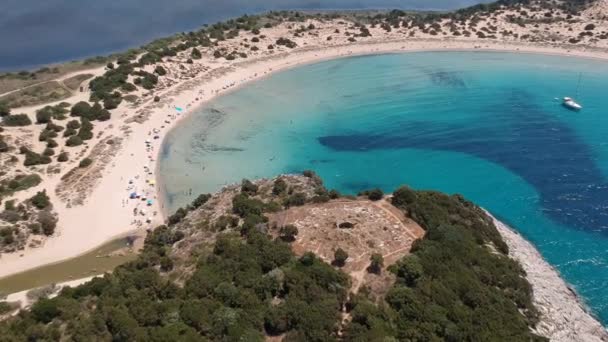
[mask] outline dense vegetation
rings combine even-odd
[[[386,305],[374,306],[364,292],[356,297],[352,304],[353,321],[347,330],[346,340],[355,341],[379,340],[390,335],[400,340],[425,341],[517,341],[544,340],[529,331],[528,327],[536,325],[538,314],[531,301],[531,288],[520,265],[506,256],[508,249],[491,221],[478,207],[458,196],[449,196],[435,192],[415,191],[405,187],[395,190],[393,204],[404,210],[428,232],[424,238],[415,242],[411,254],[388,268],[397,276],[397,282],[385,297]]]
[[[297,260],[286,243],[271,240],[263,234],[255,233],[242,240],[241,236],[222,235],[209,253],[200,257],[194,272],[181,288],[162,276],[149,259],[143,258],[118,268],[114,273],[74,289],[66,289],[58,298],[41,300],[28,312],[21,312],[18,318],[0,326],[0,335],[7,340],[56,340],[63,335],[75,341],[111,340],[116,341],[197,341],[215,340],[236,341],[263,341],[264,332],[272,334],[287,333],[286,338],[291,341],[326,341],[332,339],[339,316],[339,310],[346,297],[348,285],[348,277],[309,253]],[[147,238],[144,254],[148,256],[169,247],[183,236],[171,232],[165,227],[160,227]],[[171,263],[159,261],[161,271],[171,269]],[[69,323],[62,328],[61,322]]]
[[[505,255],[509,251],[490,219],[478,207],[458,196],[400,188],[393,193],[392,203],[421,224],[428,234],[413,245],[412,254],[391,265],[384,265],[383,255],[372,253],[368,272],[382,274],[385,266],[396,276],[396,281],[385,296],[378,297],[363,285],[358,294],[349,294],[350,280],[340,269],[348,259],[348,253],[341,249],[336,250],[331,267],[309,252],[297,259],[289,245],[299,233],[295,226],[281,227],[275,240],[264,229],[265,213],[289,207],[293,186],[283,178],[277,178],[263,197],[257,183],[244,180],[232,201],[231,216],[221,216],[214,225],[194,223],[185,217],[198,209],[210,210],[210,195],[201,195],[189,206],[170,218],[170,226],[161,226],[148,235],[143,252],[137,260],[120,267],[113,273],[74,289],[64,289],[61,295],[53,299],[44,299],[0,326],[0,335],[8,341],[56,340],[61,337],[76,341],[106,340],[121,341],[261,341],[266,336],[283,336],[286,341],[401,341],[520,341],[543,340],[529,331],[537,322],[537,313],[531,302],[531,289],[520,266]],[[188,242],[189,235],[201,229],[209,229],[217,234],[214,243],[197,246],[186,261],[174,257],[182,242]],[[313,172],[307,172],[317,195],[310,197],[300,193],[305,203],[331,200],[329,195]],[[38,208],[45,208],[48,198],[43,191],[30,200]],[[377,199],[379,190],[363,192]],[[347,312],[353,320],[340,323]]]

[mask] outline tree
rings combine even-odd
[[[0,102],[0,117],[4,117],[10,115],[11,113],[11,111],[9,105],[5,102]]]
[[[380,189],[378,188],[370,190],[367,194],[368,198],[373,201],[377,201],[382,199],[384,195],[383,191]]]
[[[241,192],[245,193],[249,195],[254,195],[256,194],[258,190],[258,186],[253,183],[249,180],[247,179],[243,179],[242,181],[241,188]]]
[[[282,240],[286,242],[291,242],[295,241],[296,237],[299,233],[297,228],[293,225],[282,226],[279,232],[279,235]]]
[[[42,211],[38,213],[38,217],[37,220],[43,233],[47,236],[51,236],[54,232],[56,227],[57,221],[56,219],[50,212],[46,211]]]
[[[273,194],[276,195],[280,195],[284,193],[287,189],[287,184],[283,178],[279,178],[274,181],[273,190]]]
[[[46,190],[45,190],[37,192],[32,198],[30,198],[31,203],[37,208],[40,209],[44,209],[50,206],[51,205],[50,200],[46,193]]]
[[[383,267],[384,261],[382,254],[378,253],[373,253],[370,258],[370,264],[368,268],[368,272],[378,274],[380,274],[382,267]]]
[[[207,202],[211,197],[211,195],[209,194],[200,194],[192,203],[192,207],[196,209],[197,208],[198,208]]]
[[[399,207],[403,207],[413,203],[416,199],[416,193],[410,188],[406,186],[402,186],[393,192],[392,203],[395,206]]]
[[[42,298],[33,305],[31,309],[32,317],[37,321],[45,324],[51,322],[52,320],[60,315],[60,311],[57,305],[57,299],[52,299]]]
[[[342,267],[346,264],[345,263],[348,258],[348,253],[341,248],[338,248],[334,253],[334,259],[333,263],[335,266]]]
[[[401,259],[395,264],[390,266],[389,270],[395,274],[404,284],[410,287],[414,286],[419,278],[424,274],[424,270],[417,255],[411,255]]]

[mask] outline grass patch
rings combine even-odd
[[[82,61],[76,61],[48,67],[44,67],[34,71],[25,71],[0,73],[0,94],[1,94],[42,82],[53,80],[69,73],[70,73],[97,67],[106,64],[105,59],[96,60],[94,59],[89,59]]]
[[[13,93],[0,97],[0,101],[7,103],[9,107],[14,108],[36,105],[60,100],[68,98],[71,94],[68,90],[63,87],[56,81],[49,81],[19,90]]]
[[[95,75],[91,74],[85,74],[87,73],[83,74],[79,74],[64,80],[63,82],[65,86],[74,91],[77,91],[82,83],[83,82],[93,77]]]

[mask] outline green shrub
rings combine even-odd
[[[287,190],[287,184],[283,178],[279,178],[275,180],[273,186],[273,190],[272,190],[274,195],[280,195],[286,192]]]
[[[5,126],[14,127],[18,127],[27,126],[32,124],[32,122],[27,114],[10,114],[12,115],[4,116],[2,122]]]
[[[123,84],[122,84],[120,88],[121,90],[125,92],[129,92],[136,91],[137,89],[137,88],[134,84],[127,82]]]
[[[8,104],[5,102],[0,101],[0,117],[4,117],[9,115],[11,114],[11,110]]]
[[[42,155],[39,154],[29,150],[28,149],[25,153],[25,158],[24,165],[27,166],[31,166],[51,163],[51,161],[50,157]]]
[[[57,223],[57,220],[50,212],[46,211],[42,211],[38,213],[37,222],[40,226],[41,230],[44,235],[49,236],[53,235],[55,231]]]
[[[48,156],[49,157],[54,155],[55,153],[55,151],[51,148],[47,147],[43,152],[44,157],[45,156]]]
[[[154,74],[155,73],[160,76],[163,76],[167,74],[167,72],[163,66],[159,65],[157,65],[154,70]]]
[[[341,248],[338,248],[334,253],[334,258],[333,263],[335,266],[342,267],[344,266],[349,256],[348,253]]]
[[[383,198],[384,194],[382,190],[378,188],[370,190],[368,190],[360,193],[359,195],[362,196],[367,196],[369,200],[376,201],[380,200]]]
[[[67,162],[69,159],[69,154],[66,152],[61,152],[58,156],[57,158],[58,162]]]
[[[0,136],[0,153],[4,153],[9,151],[10,147],[9,147],[8,143],[6,143]]]
[[[30,201],[36,208],[40,209],[44,209],[50,206],[51,205],[50,200],[46,193],[46,190],[45,190],[37,192],[31,199],[30,197]]]
[[[70,112],[71,116],[85,117],[89,117],[92,108],[88,103],[84,101],[81,101],[73,105]]]
[[[305,194],[303,193],[297,192],[299,193],[295,193],[288,197],[286,201],[285,202],[285,206],[288,207],[297,206],[301,206],[305,204],[307,199]]]
[[[81,168],[85,168],[89,166],[93,163],[93,160],[89,158],[85,158],[80,161],[79,166]]]
[[[69,137],[66,142],[66,146],[71,147],[79,146],[83,144],[83,140],[78,136],[77,135],[73,135]]]
[[[368,268],[368,272],[378,274],[380,273],[382,268],[384,265],[384,259],[381,253],[373,253],[370,257],[370,264]]]
[[[200,59],[202,57],[201,53],[197,48],[193,48],[191,53],[191,57],[194,59]]]
[[[76,130],[80,128],[80,122],[77,120],[70,120],[67,124],[66,128],[67,127],[69,129]]]
[[[241,192],[245,193],[249,195],[254,195],[256,194],[258,190],[258,186],[253,183],[247,179],[243,179],[242,181],[241,188]]]
[[[410,188],[406,186],[403,186],[394,191],[392,199],[392,204],[397,207],[403,207],[414,202],[416,199],[416,193]]]
[[[293,225],[286,225],[288,226],[281,227],[279,231],[279,236],[283,241],[287,242],[291,242],[295,241],[296,237],[297,236],[299,232],[297,228]]]
[[[58,143],[53,139],[50,138],[46,140],[47,144],[47,148],[54,148],[58,146]]]
[[[52,115],[50,112],[46,111],[45,111],[40,110],[36,111],[36,123],[39,124],[43,124],[47,123],[52,119]]]

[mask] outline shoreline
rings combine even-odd
[[[608,51],[591,51],[568,49],[562,47],[512,43],[497,41],[422,39],[405,38],[396,40],[374,41],[328,46],[307,46],[288,51],[226,64],[216,69],[227,68],[227,73],[209,78],[208,73],[202,73],[191,79],[176,84],[158,93],[163,100],[159,103],[147,102],[134,110],[148,111],[148,119],[141,123],[130,126],[132,131],[116,156],[112,159],[112,168],[107,167],[103,176],[83,206],[63,210],[61,222],[70,224],[71,219],[80,216],[99,217],[96,206],[117,214],[110,219],[104,218],[91,227],[96,234],[88,234],[73,227],[61,231],[59,236],[51,237],[43,247],[26,251],[21,258],[15,254],[0,257],[0,278],[48,264],[55,263],[81,255],[110,240],[134,230],[129,222],[133,216],[125,213],[118,204],[125,195],[122,191],[113,191],[107,189],[121,189],[135,166],[152,162],[155,202],[150,209],[161,214],[150,224],[152,228],[163,223],[168,215],[163,209],[164,197],[159,175],[160,167],[159,158],[167,135],[184,118],[195,112],[217,97],[238,89],[252,82],[260,80],[277,72],[300,66],[341,58],[382,54],[418,52],[452,52],[457,51],[525,53],[556,55],[580,58],[608,59]],[[147,139],[146,133],[159,127],[163,129],[161,138],[152,141],[153,157],[145,158],[147,153],[141,154],[141,146],[136,143]],[[179,105],[185,109],[165,125],[165,113]],[[75,246],[67,240],[77,241],[81,245]],[[113,168],[120,164],[122,168]]]
[[[497,219],[490,212],[483,210],[491,218],[498,231],[509,248],[509,256],[520,264],[526,273],[526,278],[532,287],[533,291],[533,301],[540,314],[539,322],[536,327],[535,332],[553,341],[566,342],[578,340],[603,342],[608,341],[608,331],[578,295],[575,289],[564,280],[556,269],[545,260],[535,246],[514,229]]]
[[[198,103],[192,108],[182,114],[179,119],[175,121],[163,136],[156,156],[155,179],[158,189],[157,194],[160,211],[164,222],[173,213],[164,207],[166,196],[166,190],[163,185],[160,175],[160,158],[167,136],[176,129],[182,120],[200,110],[216,98],[227,95],[243,87],[272,76],[277,73],[304,66],[334,60],[354,57],[408,53],[433,52],[439,53],[450,52],[490,52],[541,55],[556,56],[608,61],[608,49],[601,49],[591,52],[567,49],[551,45],[533,45],[491,41],[493,42],[475,40],[471,41],[447,40],[443,41],[439,40],[410,38],[383,42],[363,42],[355,44],[345,44],[340,46],[313,48],[301,48],[288,54],[300,54],[313,52],[320,53],[333,49],[350,48],[357,46],[376,46],[375,50],[351,52],[346,54],[342,53],[299,61],[292,64],[288,63],[277,68],[272,68],[269,72],[241,82]],[[403,44],[412,42],[436,44],[452,43],[450,42],[473,44],[473,46],[465,47],[451,47],[419,48],[409,49],[405,47],[397,48],[381,49],[388,44]],[[246,61],[240,63],[247,64],[255,63],[260,61]],[[481,47],[476,44],[486,44],[486,47]],[[269,56],[270,59],[277,56]]]

